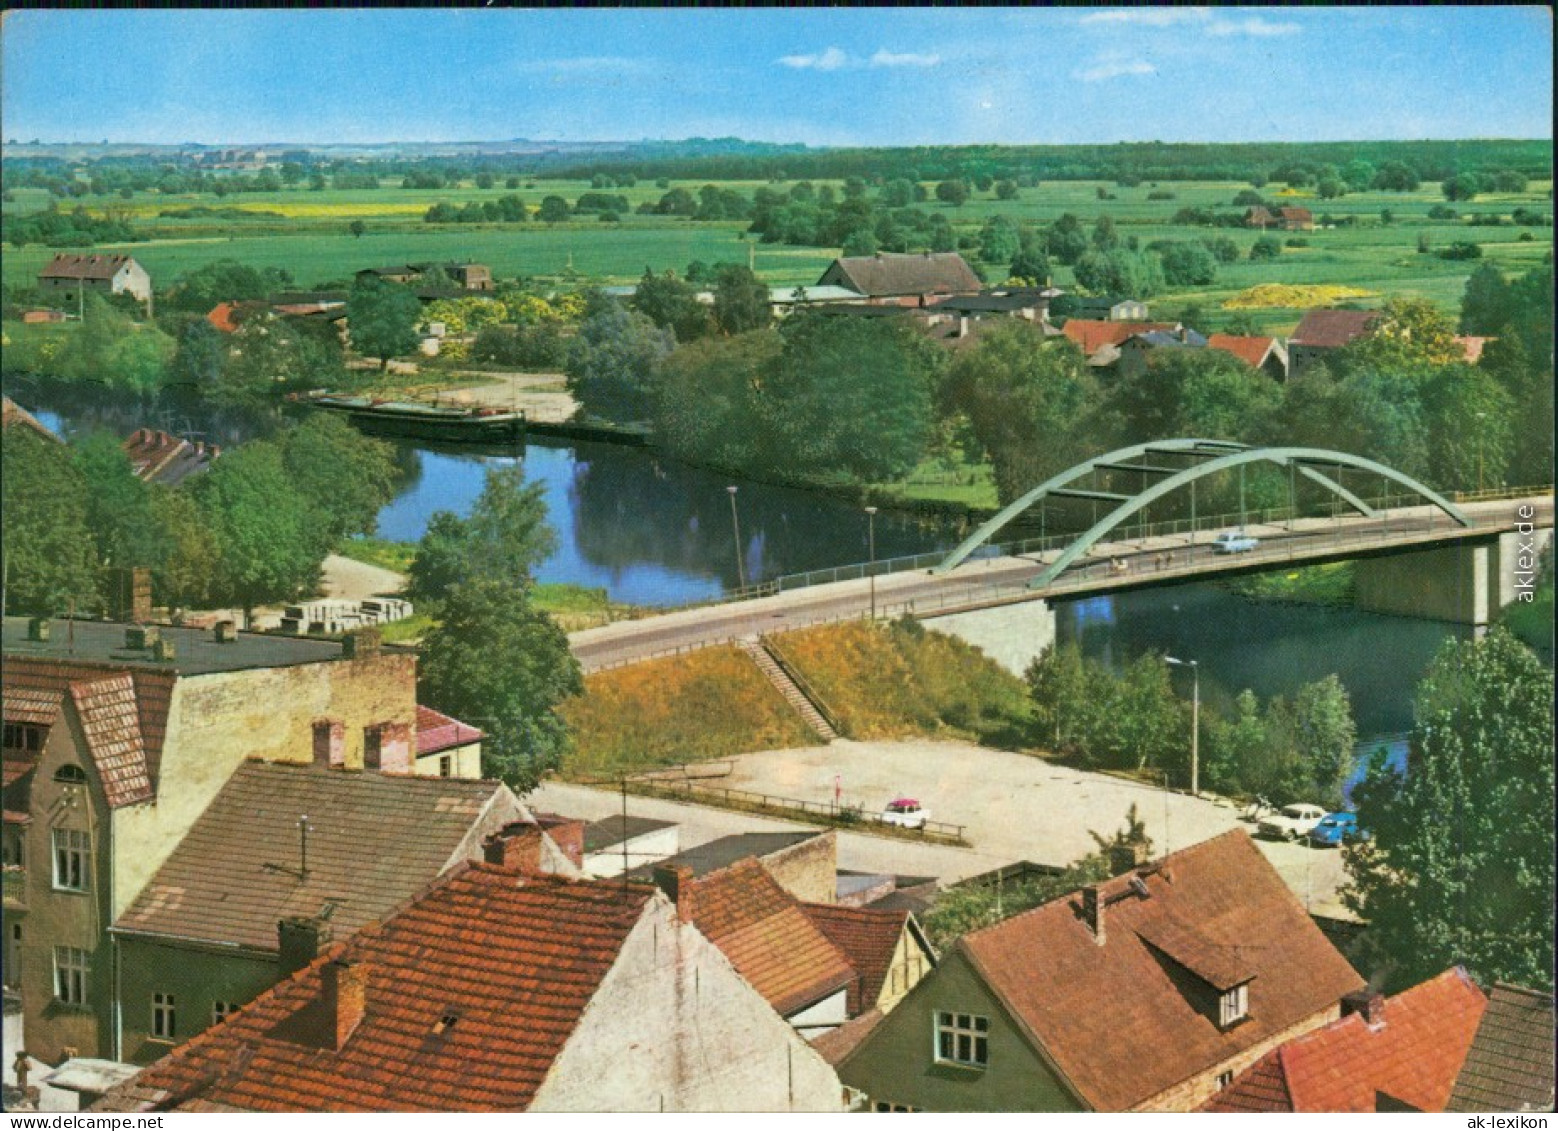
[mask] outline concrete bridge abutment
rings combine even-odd
[[[1356,561],[1355,570],[1355,604],[1363,610],[1484,627],[1493,621],[1504,607],[1533,595],[1540,555],[1552,539],[1552,528],[1534,528],[1529,530],[1503,533],[1481,544],[1464,544]]]
[[[1056,616],[1048,601],[1034,600],[938,616],[923,616],[919,618],[925,627],[957,637],[981,649],[990,658],[1017,675],[1022,675],[1033,660],[1054,643],[1056,635]]]

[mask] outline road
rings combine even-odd
[[[943,611],[1030,600],[1047,595],[1071,596],[1356,555],[1385,547],[1442,544],[1514,528],[1516,502],[1500,501],[1462,505],[1474,525],[1467,531],[1429,507],[1401,508],[1375,518],[1302,519],[1292,525],[1249,525],[1248,532],[1261,540],[1254,552],[1219,556],[1211,545],[1216,529],[1101,544],[1042,591],[1025,588],[1058,554],[993,558],[963,564],[943,578],[918,570],[878,576],[873,587],[865,578],[811,586],[747,600],[676,611],[570,634],[570,645],[584,669],[589,671],[754,635],[867,615],[874,602],[877,616]],[[1532,500],[1542,525],[1552,526],[1552,498]]]

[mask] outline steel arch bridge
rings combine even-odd
[[[1345,468],[1370,473],[1403,487],[1439,509],[1464,528],[1473,524],[1455,505],[1418,480],[1385,465],[1353,454],[1303,447],[1256,447],[1225,441],[1187,438],[1150,442],[1112,451],[1081,463],[1037,485],[980,526],[930,572],[937,575],[948,573],[1021,515],[1051,498],[1113,504],[1113,509],[1081,534],[1029,584],[1034,589],[1048,584],[1101,539],[1154,502],[1187,488],[1191,505],[1191,529],[1195,527],[1195,485],[1199,480],[1232,469],[1240,470],[1240,508],[1243,512],[1243,468],[1266,463],[1288,469],[1290,501],[1296,501],[1296,479],[1299,475],[1319,485],[1365,517],[1375,517],[1378,511],[1339,481]],[[1098,487],[1099,473],[1123,472],[1138,476],[1142,485],[1134,495]]]

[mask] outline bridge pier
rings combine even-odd
[[[1552,528],[1540,528],[1527,532],[1506,532],[1484,544],[1466,544],[1361,560],[1355,563],[1355,604],[1363,610],[1485,627],[1535,581],[1536,558],[1552,539]]]
[[[919,618],[927,628],[957,637],[979,648],[994,661],[1015,674],[1022,675],[1037,656],[1054,643],[1056,635],[1056,616],[1049,603],[1041,599],[939,616],[923,616]]]

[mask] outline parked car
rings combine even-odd
[[[1258,539],[1240,530],[1225,532],[1217,536],[1213,543],[1214,552],[1220,554],[1232,554],[1252,551],[1260,545]]]
[[[917,800],[909,798],[896,798],[888,804],[881,817],[881,823],[906,828],[923,828],[930,816],[930,811],[922,806]]]
[[[1340,811],[1326,815],[1308,834],[1309,843],[1315,847],[1336,847],[1344,843],[1367,842],[1370,838],[1370,834],[1359,826],[1356,812]]]
[[[1269,838],[1293,841],[1306,836],[1326,817],[1326,811],[1317,805],[1300,803],[1283,806],[1276,814],[1261,820],[1258,825],[1258,835]]]

